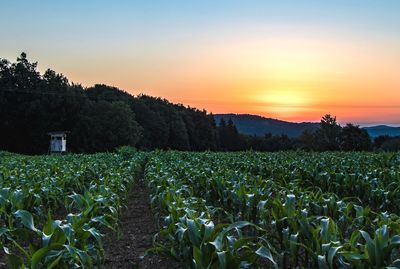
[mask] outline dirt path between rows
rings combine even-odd
[[[152,238],[157,232],[154,218],[150,206],[150,194],[148,188],[141,179],[134,186],[127,199],[120,218],[121,230],[120,238],[114,233],[107,236],[104,241],[105,255],[105,261],[104,268],[110,269],[153,268],[167,269],[182,268],[179,264],[172,260],[166,257],[154,256],[147,256],[142,259],[141,256],[143,256],[146,250],[152,247]]]
[[[150,205],[150,195],[149,190],[142,180],[136,182],[128,197],[122,211],[122,216],[120,216],[120,237],[115,233],[107,233],[104,239],[105,263],[102,268],[109,269],[135,269],[139,268],[166,269],[172,269],[183,268],[180,264],[166,257],[156,256],[146,256],[142,258],[146,250],[152,247],[152,242],[153,236],[158,232]],[[0,251],[0,269],[7,268],[6,261],[2,248]]]

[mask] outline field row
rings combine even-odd
[[[104,256],[102,242],[102,233],[113,228],[117,223],[123,199],[134,182],[139,177],[143,163],[143,155],[138,155],[128,160],[117,154],[108,154],[31,157],[2,154],[0,160],[0,243],[4,250],[10,268],[90,268],[102,265]]]
[[[154,251],[170,255],[192,268],[212,268],[265,267],[288,268],[300,267],[311,268],[370,268],[399,267],[400,228],[398,187],[400,162],[398,155],[359,153],[286,153],[264,154],[249,152],[245,153],[160,153],[153,156],[146,166],[146,177],[153,194],[152,201],[164,219],[165,226],[160,233],[162,239]]]
[[[297,152],[263,153],[248,152],[236,153],[201,153],[167,152],[135,153],[121,151],[114,154],[79,155],[30,157],[0,153],[0,243],[7,257],[10,268],[86,268],[101,267],[104,258],[102,238],[105,233],[117,226],[124,200],[129,191],[135,191],[135,182],[143,176],[150,190],[153,212],[161,227],[153,247],[147,253],[170,256],[187,268],[395,268],[400,267],[400,206],[399,187],[400,159],[398,154],[348,153],[311,153]]]

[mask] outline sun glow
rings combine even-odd
[[[262,101],[269,105],[275,106],[290,107],[301,107],[305,106],[310,103],[308,98],[305,97],[304,93],[298,91],[292,90],[279,90],[275,91],[270,91],[264,96],[260,97]]]
[[[298,114],[303,113],[310,112],[312,109],[313,101],[312,97],[308,95],[308,92],[301,89],[287,88],[276,88],[273,90],[267,90],[257,91],[257,95],[253,95],[253,101],[257,110],[263,113],[264,112],[269,114],[269,116],[279,118],[285,119],[292,118]]]

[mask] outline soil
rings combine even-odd
[[[153,214],[150,207],[150,194],[142,179],[135,184],[128,197],[125,203],[126,208],[123,211],[120,220],[120,227],[121,231],[119,236],[115,233],[110,234],[106,237],[104,242],[105,254],[105,261],[104,268],[110,269],[151,268],[167,269],[182,268],[181,265],[169,258],[154,255],[150,255],[142,257],[145,253],[147,249],[151,248],[153,237],[158,231]]]
[[[6,269],[7,267],[5,253],[4,255],[3,250],[0,250],[0,269]]]

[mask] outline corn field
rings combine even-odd
[[[162,228],[159,234],[160,239],[152,251],[169,255],[180,261],[188,268],[396,268],[400,268],[400,220],[398,214],[400,207],[399,199],[400,163],[399,155],[363,153],[238,153],[197,153],[160,152],[153,155],[146,167],[146,179],[152,191],[152,203],[162,220]]]
[[[135,191],[135,183],[143,177],[152,194],[149,198],[154,216],[159,228],[147,255],[165,255],[180,262],[184,268],[400,268],[400,155],[391,153],[317,153],[295,152],[265,153],[246,152],[234,153],[161,152],[126,154],[110,153],[90,155],[36,156],[32,157],[0,153],[0,241],[10,268],[100,268],[104,258],[102,239],[105,233],[118,228],[118,220],[128,192]]]
[[[121,207],[121,203],[128,190],[140,174],[143,160],[140,154],[128,160],[116,154],[108,154],[31,157],[3,154],[0,157],[0,227],[1,246],[6,254],[9,268],[91,268],[101,266],[104,255],[101,241],[104,232],[114,229],[117,222]]]

